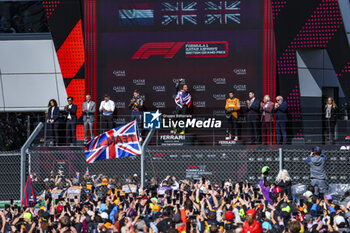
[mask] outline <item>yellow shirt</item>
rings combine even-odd
[[[226,110],[228,110],[228,108],[232,108],[233,109],[232,113],[232,117],[233,115],[237,120],[238,116],[238,110],[240,109],[239,104],[239,99],[237,98],[232,98],[234,99],[228,98],[226,101],[225,111]]]

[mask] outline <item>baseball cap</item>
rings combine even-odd
[[[275,189],[275,193],[281,193],[282,191],[280,187],[276,187]]]
[[[43,222],[47,222],[49,219],[49,213],[45,211],[42,215],[41,219]]]
[[[101,217],[103,219],[108,219],[109,216],[108,215],[106,212],[102,212]]]
[[[264,166],[261,171],[262,174],[266,174],[264,173],[269,172],[270,169],[269,166]]]
[[[254,209],[250,209],[246,212],[246,216],[252,216],[254,219],[256,215],[256,210]]]
[[[62,205],[58,205],[57,208],[57,213],[61,213],[63,211],[64,207]]]
[[[231,211],[227,211],[225,217],[226,220],[233,220],[234,216],[233,212]]]
[[[334,220],[336,224],[336,225],[340,225],[341,223],[345,223],[345,220],[343,216],[338,215],[338,216],[335,217]]]
[[[307,191],[302,195],[307,198],[308,198],[314,195],[313,194],[311,191]]]
[[[154,197],[150,199],[151,201],[152,202],[156,202],[154,203],[158,204],[158,199]]]
[[[268,222],[263,222],[262,227],[264,230],[271,230],[272,228],[271,224]]]
[[[312,219],[312,215],[311,214],[307,214],[304,216],[304,220],[307,222],[308,222]]]
[[[32,218],[32,214],[28,212],[27,212],[23,214],[23,218],[26,219],[31,220]]]
[[[290,206],[286,203],[285,202],[281,204],[281,211],[284,212],[290,213],[291,211],[291,210]]]
[[[316,147],[312,150],[317,154],[321,154],[322,151],[320,147],[316,146],[318,147]]]

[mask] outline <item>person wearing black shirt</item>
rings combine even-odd
[[[60,115],[59,110],[57,103],[55,99],[51,99],[49,102],[49,108],[47,112],[47,122],[46,120],[47,126],[47,131],[48,133],[47,138],[49,142],[50,140],[50,145],[53,145],[54,137],[55,135],[55,144],[58,145],[59,139],[58,129],[59,127],[59,119]]]
[[[260,143],[260,133],[259,129],[260,115],[260,105],[261,101],[259,99],[255,98],[255,94],[254,91],[250,91],[249,94],[249,100],[246,101],[247,105],[248,116],[247,117],[249,133],[249,144]]]
[[[77,114],[77,105],[74,105],[73,102],[73,97],[67,97],[68,105],[66,105],[64,111],[65,111],[66,119],[66,143],[71,145],[76,144],[76,127],[77,117],[76,112]]]

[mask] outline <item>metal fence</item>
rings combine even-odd
[[[262,167],[268,165],[271,169],[269,178],[274,180],[279,172],[279,147],[232,146],[228,147],[217,146],[209,147],[154,147],[150,146],[147,150],[145,173],[147,180],[154,176],[159,182],[169,175],[174,176],[179,180],[186,178],[198,179],[200,177],[205,177],[215,183],[219,184],[226,179],[232,179],[235,183],[245,179],[257,184],[259,180]],[[65,178],[72,179],[78,171],[82,175],[88,171],[90,175],[97,175],[101,173],[109,177],[114,177],[122,181],[128,177],[136,175],[140,178],[140,157],[136,157],[99,161],[88,165],[85,160],[83,148],[79,147],[72,148],[68,147],[31,147],[28,152],[26,166],[26,174],[33,174],[33,182],[36,192],[39,193],[46,188],[44,180],[52,175],[57,175],[58,169],[63,170]],[[19,199],[20,195],[20,151],[0,154],[0,200]],[[292,178],[294,184],[309,184],[309,167],[304,161],[310,153],[310,149],[296,149],[291,146],[283,148],[283,168],[288,170]],[[324,152],[328,160],[326,168],[329,183],[338,184],[350,184],[349,166],[350,162],[350,151],[333,150],[324,149]]]
[[[20,161],[21,161],[20,151],[13,151],[9,152],[0,152],[0,200],[8,200],[12,199],[19,200],[20,198],[20,184],[21,178],[20,180],[21,165]]]
[[[17,116],[14,114],[0,114],[0,150],[8,150],[19,149],[32,132],[40,122],[45,123],[45,116],[42,113],[35,116],[24,115],[26,116]],[[304,143],[323,144],[321,143],[329,144],[329,131],[321,114],[316,113],[312,114],[302,114],[303,119],[296,120],[296,116],[292,115],[290,121],[286,124],[287,136],[287,144]],[[192,128],[190,127],[186,129],[186,135],[180,135],[178,129],[176,135],[180,137],[186,137],[185,144],[213,146],[222,143],[226,138],[229,127],[228,121],[225,116],[224,112],[220,111],[215,114],[199,115],[198,114],[192,115],[192,119],[202,120],[215,119],[221,122],[221,127],[217,128],[213,127],[209,128]],[[66,123],[63,117],[57,121],[57,129],[51,130],[46,123],[44,128],[33,143],[50,145],[50,142],[57,141],[60,147],[72,144],[70,140],[71,136],[67,136]],[[346,138],[349,134],[350,121],[339,119],[336,125],[334,138],[336,143],[346,143]],[[169,126],[168,128],[164,128],[157,130],[151,140],[150,145],[167,145],[165,138],[174,136],[174,128]],[[250,135],[247,121],[245,117],[240,117],[237,122],[239,144],[248,144],[250,140]],[[76,145],[83,146],[84,134],[84,127],[81,119],[77,121],[75,134],[78,141]],[[129,122],[131,117],[130,115],[115,115],[113,121],[113,127],[117,127],[125,124]],[[97,120],[94,125],[94,130],[95,136],[110,129],[103,128],[100,121]],[[277,137],[273,133],[261,132],[260,127],[258,131],[261,137],[265,136],[268,141],[276,142]],[[144,140],[148,130],[143,129],[142,134]],[[168,118],[163,117],[167,125],[169,125]],[[271,132],[274,132],[275,126],[271,124]],[[235,135],[231,135],[233,140]],[[56,136],[55,132],[57,132],[57,140]]]

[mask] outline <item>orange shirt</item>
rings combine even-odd
[[[228,108],[232,108],[233,109],[232,114],[232,116],[236,118],[237,120],[238,116],[238,111],[240,108],[239,103],[239,99],[237,98],[232,98],[234,99],[228,98],[226,101],[225,110],[228,110]]]

